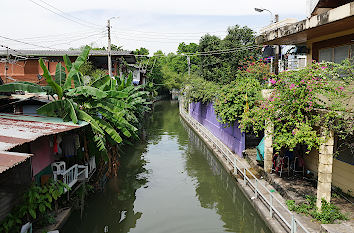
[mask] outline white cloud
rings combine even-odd
[[[86,27],[59,16],[35,4],[29,0],[1,0],[2,17],[3,21],[0,27],[0,35],[17,39],[45,47],[66,48],[79,46],[86,43],[94,42],[99,46],[103,46],[107,43],[104,32],[107,19],[113,16],[120,16],[120,19],[112,20],[113,32],[113,43],[118,43],[126,49],[133,49],[144,46],[153,51],[160,49],[167,52],[175,50],[179,41],[197,42],[202,34],[186,34],[197,32],[211,32],[218,31],[221,36],[228,26],[237,24],[246,25],[252,28],[258,28],[264,26],[269,22],[270,16],[268,12],[260,13],[254,12],[254,7],[263,7],[279,14],[281,18],[288,17],[292,15],[305,17],[306,0],[295,1],[291,0],[278,1],[274,0],[212,0],[181,0],[177,1],[163,0],[132,0],[126,1],[102,0],[98,1],[78,0],[32,0],[47,8],[46,2],[63,11],[81,19],[80,23],[84,24],[88,21],[98,25],[102,25],[100,29],[91,24]],[[0,38],[0,43],[17,48],[34,48],[36,47]],[[128,31],[128,30],[153,32],[157,33],[143,33]],[[42,38],[25,39],[29,37],[41,36]],[[167,34],[175,32],[179,33],[188,32],[185,34]],[[64,16],[70,18],[74,21],[78,20],[64,14]],[[68,34],[55,36],[64,33]]]

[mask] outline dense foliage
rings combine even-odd
[[[0,232],[20,232],[20,227],[28,222],[33,222],[36,220],[44,220],[48,218],[48,212],[52,210],[54,202],[64,193],[64,189],[70,189],[67,185],[60,181],[55,182],[51,180],[49,183],[43,186],[33,185],[28,190],[23,196],[21,201],[2,222],[0,226]]]

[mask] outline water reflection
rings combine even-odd
[[[64,227],[63,233],[93,233],[104,232],[105,226],[108,232],[122,233],[131,232],[155,233],[174,232],[209,233],[224,232],[270,232],[237,187],[234,181],[223,169],[221,165],[194,132],[180,118],[178,112],[178,102],[164,102],[155,103],[153,116],[146,120],[146,140],[126,148],[121,158],[121,166],[117,178],[109,180],[103,192],[94,194],[87,202],[83,218],[81,221],[79,211],[75,211]]]
[[[181,123],[187,132],[190,142],[190,144],[186,158],[186,169],[189,175],[196,178],[196,194],[200,202],[202,207],[206,208],[215,209],[224,223],[225,230],[229,232],[270,232],[268,228],[265,226],[264,222],[257,214],[249,202],[238,187],[235,180],[225,171],[223,167],[209,149],[193,130],[181,119]]]

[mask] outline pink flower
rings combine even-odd
[[[276,80],[274,79],[270,79],[270,83],[274,85],[275,83],[276,85]]]
[[[295,84],[291,84],[290,87],[290,89],[293,89],[295,86]]]
[[[341,86],[337,88],[340,89],[342,92],[344,89],[345,88]]]

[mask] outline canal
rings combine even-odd
[[[86,202],[85,210],[81,220],[79,211],[74,211],[60,232],[67,233],[100,233],[104,232],[121,233],[209,233],[229,232],[252,233],[265,233],[270,231],[242,193],[233,178],[228,174],[206,146],[178,115],[178,103],[174,101],[162,101],[155,104],[153,113],[146,125],[146,140],[130,146],[122,154],[118,177],[109,180],[103,192],[98,192],[90,196]]]

